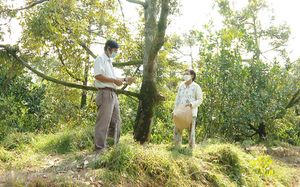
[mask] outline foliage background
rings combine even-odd
[[[182,71],[186,68],[193,66],[197,73],[196,81],[202,88],[205,97],[203,103],[199,108],[196,130],[197,144],[207,138],[219,137],[230,141],[262,141],[266,139],[280,140],[299,145],[299,106],[297,102],[291,107],[285,108],[299,88],[299,71],[300,61],[291,62],[284,46],[289,39],[290,32],[288,24],[278,24],[272,23],[267,26],[262,23],[261,11],[269,12],[269,5],[264,1],[249,1],[249,5],[238,11],[231,9],[231,2],[226,0],[213,1],[223,19],[224,28],[213,32],[213,20],[209,21],[202,30],[193,30],[182,35],[173,32],[167,36],[168,40],[164,45],[157,59],[158,69],[158,92],[165,97],[165,101],[160,103],[156,109],[151,138],[152,143],[169,143],[173,141],[172,137],[174,125],[171,117],[178,86],[181,81]],[[23,17],[21,24],[23,29],[22,38],[17,45],[22,48],[22,57],[31,63],[33,67],[46,74],[61,80],[87,85],[93,85],[93,59],[78,45],[82,40],[90,47],[100,41],[104,41],[110,37],[117,39],[122,45],[122,50],[116,61],[123,62],[142,58],[144,45],[143,38],[144,21],[142,17],[137,23],[130,23],[123,20],[121,15],[117,13],[118,1],[86,1],[82,4],[78,1],[68,1],[62,0],[57,3],[46,3],[24,11],[19,16]],[[96,107],[94,103],[95,92],[88,92],[51,83],[35,76],[1,50],[0,67],[1,84],[0,101],[1,112],[0,121],[1,129],[0,140],[4,138],[11,133],[20,132],[53,133],[65,129],[71,129],[77,127],[94,126]],[[132,133],[138,104],[137,99],[119,94],[122,122],[121,134]],[[137,76],[137,81],[135,85],[127,89],[134,92],[139,92],[142,74],[141,65],[132,65],[120,68],[125,76]],[[200,51],[196,55],[199,60],[187,61],[182,61],[182,52],[186,52],[192,46],[198,46]],[[264,59],[262,51],[262,45],[268,45],[271,51],[278,54],[272,59]],[[260,136],[258,132],[261,123],[265,130]],[[111,14],[99,14],[98,9],[104,10]],[[143,14],[142,9],[138,9],[139,15]],[[188,143],[185,135],[183,142]],[[179,6],[174,0],[174,7]],[[101,54],[100,50],[94,54]],[[86,101],[83,106],[84,95]],[[180,10],[174,8],[174,12]],[[255,39],[259,36],[259,42]]]

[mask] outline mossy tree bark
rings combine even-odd
[[[143,80],[139,97],[139,105],[137,114],[134,126],[134,138],[142,144],[150,141],[155,107],[159,101],[160,96],[157,90],[157,66],[156,57],[160,49],[164,43],[165,32],[167,25],[167,20],[169,8],[169,0],[161,0],[161,6],[159,21],[156,20],[158,11],[157,0],[147,0],[144,2],[140,2],[136,1],[133,3],[140,3],[144,7],[145,11],[144,15],[145,17],[145,47],[143,61]]]

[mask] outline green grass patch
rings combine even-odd
[[[90,167],[95,170],[99,169],[98,177],[114,184],[120,184],[120,181],[126,181],[136,185],[140,185],[147,184],[153,186],[217,186],[263,186],[271,184],[275,186],[291,186],[290,182],[295,180],[293,175],[295,171],[265,155],[256,153],[250,154],[245,153],[241,148],[236,145],[224,143],[219,143],[209,144],[199,147],[194,150],[187,148],[176,149],[169,145],[153,145],[141,146],[131,141],[129,136],[123,137],[123,141],[117,146],[109,150],[103,155],[98,157],[90,163]]]
[[[10,152],[6,150],[2,147],[0,147],[0,160],[3,162],[13,161],[14,159],[14,158],[11,152]]]
[[[118,145],[110,147],[104,154],[98,155],[94,154],[93,149],[93,127],[76,128],[78,129],[68,130],[54,134],[13,134],[6,137],[6,142],[0,142],[0,165],[2,170],[6,177],[6,184],[14,186],[44,186],[66,184],[73,186],[96,185],[95,181],[101,181],[96,184],[110,186],[212,186],[216,187],[245,186],[292,186],[295,182],[296,170],[290,168],[283,163],[266,154],[258,148],[247,152],[239,145],[231,144],[216,140],[209,140],[202,144],[198,144],[194,151],[184,146],[181,148],[176,148],[171,144],[156,144],[140,145],[133,140],[131,135],[123,135]],[[18,141],[11,141],[18,138]],[[54,181],[60,181],[58,184]],[[32,172],[24,172],[29,170]],[[30,175],[32,179],[29,180]]]

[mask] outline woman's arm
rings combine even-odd
[[[179,95],[181,86],[180,85],[176,96],[174,107],[174,111],[175,109],[178,105],[179,99]]]
[[[196,88],[195,96],[196,100],[193,102],[191,102],[192,106],[192,108],[197,107],[201,104],[202,104],[203,100],[203,94],[200,86],[198,85]]]
[[[174,110],[172,111],[174,111],[177,106],[178,106],[179,97],[180,87],[181,87],[180,85],[176,96],[174,107]],[[172,113],[172,119],[173,117],[173,112]]]

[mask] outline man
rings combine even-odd
[[[95,100],[98,108],[97,111],[97,116],[95,128],[95,137],[94,141],[95,147],[95,151],[99,153],[103,153],[106,149],[106,136],[108,131],[108,138],[114,139],[115,127],[117,134],[117,142],[120,137],[120,128],[121,120],[120,115],[119,104],[118,99],[116,93],[117,86],[122,86],[123,82],[127,82],[131,83],[135,80],[130,77],[122,78],[117,78],[114,71],[111,58],[116,57],[119,48],[119,44],[113,40],[108,40],[105,45],[104,49],[104,53],[96,58],[94,66],[95,86],[99,89]]]

